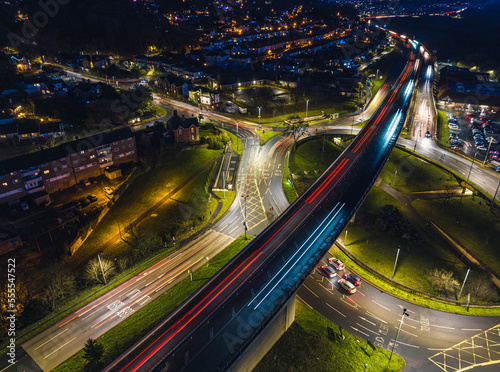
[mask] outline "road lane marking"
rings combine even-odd
[[[368,311],[367,310],[366,314],[386,324],[387,324],[387,321],[384,320],[379,317]]]
[[[336,309],[328,303],[326,303],[327,305],[328,306],[337,312],[345,318],[347,316],[345,315],[338,310]]]
[[[10,364],[6,367],[0,371],[0,372],[4,372],[5,371],[9,368],[13,366],[19,362],[17,361],[16,361],[12,364]]]
[[[74,338],[70,340],[52,352],[44,357],[44,359],[48,358],[49,357],[56,352],[71,342],[77,338],[75,336]]]
[[[436,325],[432,325],[432,327],[434,327],[446,329],[450,329],[454,330],[456,328],[452,327],[442,326]]]
[[[304,300],[299,296],[297,294],[297,298],[307,306],[311,309],[312,309],[314,308],[310,305]]]
[[[58,334],[47,341],[40,345],[36,348],[33,350],[38,350],[38,349],[46,344],[60,335],[66,332],[70,328],[68,328]]]
[[[402,327],[400,330],[402,332],[404,332],[415,337],[418,337],[418,335],[416,335],[403,329]],[[395,329],[398,329],[398,326],[394,326]]]
[[[356,323],[356,324],[364,329],[377,335],[379,335],[379,333],[368,328],[358,323]]]
[[[364,335],[367,337],[369,337],[369,334],[363,332],[356,328],[352,326],[350,326],[351,328]]]
[[[304,287],[308,290],[315,296],[318,298],[320,297],[308,287],[304,284]]]
[[[386,310],[390,312],[392,311],[388,308],[382,305],[376,301],[372,299],[372,303],[373,302],[381,307]]]
[[[418,348],[419,348],[419,346],[405,343],[400,341],[399,340],[397,344],[400,345],[404,345],[409,347]],[[391,341],[394,342],[394,340]]]
[[[358,317],[365,321],[373,325],[374,326],[376,326],[376,323],[372,322],[361,316]]]
[[[462,329],[462,331],[482,331],[482,329]]]

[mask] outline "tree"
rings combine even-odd
[[[298,139],[306,134],[306,130],[309,126],[309,124],[302,121],[289,121],[284,123],[287,123],[285,124],[287,128],[285,132],[286,133],[293,136],[294,142],[295,143],[296,143]]]
[[[42,294],[42,298],[52,310],[56,309],[60,306],[63,299],[75,292],[75,277],[73,273],[59,266],[55,266],[47,271],[47,284],[45,289]]]
[[[114,275],[116,271],[116,268],[113,261],[105,258],[101,258],[101,263],[99,263],[99,259],[95,258],[87,263],[85,275],[89,282],[98,283],[103,283],[107,282],[108,278]],[[102,263],[102,269],[100,268]]]
[[[460,284],[453,276],[453,272],[442,269],[435,269],[430,272],[429,279],[430,283],[435,286],[441,295],[448,296],[453,295],[455,288]]]
[[[135,253],[140,257],[143,258],[147,256],[154,251],[163,248],[163,243],[161,238],[157,236],[153,236],[145,233],[136,229],[132,229],[131,233],[131,241],[127,242],[135,249]]]
[[[87,362],[86,369],[90,371],[100,370],[99,369],[104,352],[104,347],[97,341],[89,338],[85,343],[83,350],[84,354],[84,358]]]

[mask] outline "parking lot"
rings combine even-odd
[[[488,150],[489,144],[489,137],[493,138],[489,152],[497,152],[500,148],[498,141],[500,130],[500,123],[493,114],[485,110],[474,110],[466,111],[445,109],[448,117],[455,120],[459,129],[457,130],[450,129],[450,134],[457,134],[458,138],[460,151],[471,157],[476,156],[476,159],[483,161]],[[490,153],[493,157],[497,154]]]

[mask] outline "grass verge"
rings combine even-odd
[[[438,140],[442,145],[447,147],[449,144],[449,137],[448,118],[445,111],[439,110],[437,110],[437,138]]]
[[[111,209],[96,227],[80,249],[72,256],[68,258],[66,263],[73,267],[78,267],[83,264],[114,236],[118,235],[123,228],[132,222],[140,215],[160,201],[172,190],[183,182],[191,175],[193,171],[222,152],[218,150],[194,149],[171,154],[171,158],[135,179]],[[159,208],[165,208],[165,204],[173,203],[172,199]],[[174,197],[179,198],[178,192]]]
[[[262,146],[266,144],[269,140],[276,136],[281,134],[281,132],[276,132],[269,130],[263,130],[261,131],[257,130],[258,135],[259,133],[260,141],[260,145]]]
[[[322,174],[341,153],[342,149],[329,141],[322,138],[316,138],[300,143],[296,148],[296,149],[290,156],[290,169],[294,176],[294,181],[299,195],[305,191],[314,181],[318,176]],[[325,151],[323,153],[323,142]]]
[[[401,248],[394,280],[409,287],[428,293],[440,295],[435,289],[435,285],[427,280],[427,276],[421,273],[431,271],[435,268],[454,272],[456,277],[463,272],[463,266],[458,259],[445,249],[428,237],[425,231],[420,230],[407,212],[397,200],[378,187],[373,187],[357,213],[354,223],[350,223],[347,228],[347,247],[358,259],[387,277],[391,277],[398,246]],[[389,216],[383,215],[382,211],[386,205],[394,206],[400,211],[401,215],[398,219],[398,231],[405,230],[403,235],[394,236],[389,230],[389,226],[384,226]],[[420,238],[413,238],[415,231]],[[340,236],[345,239],[345,230]],[[390,220],[390,223],[395,225],[396,221]],[[404,238],[405,233],[408,238]]]
[[[235,135],[225,130],[221,130],[230,136],[232,143],[232,150],[240,156],[242,155],[243,151],[243,146],[241,140]]]
[[[395,148],[392,152],[380,175],[386,184],[390,185],[395,189],[402,192],[411,192],[435,190],[444,190],[459,187],[455,177],[451,174],[433,165],[432,163],[425,161],[406,152]]]
[[[373,350],[366,341],[343,331],[344,340],[338,341],[334,336],[340,332],[338,326],[325,318],[315,311],[297,301],[296,308],[295,321],[255,368],[253,372],[282,371],[335,371],[342,372],[363,371],[366,362],[369,366],[369,371],[378,372],[399,371],[405,367],[405,361],[395,353],[389,365],[390,351],[377,347]]]
[[[285,160],[284,175],[283,173],[282,183],[282,187],[284,191],[286,197],[289,203],[292,204],[297,198],[298,197],[295,191],[291,182],[291,176],[289,170],[289,156],[286,156]]]
[[[232,204],[234,200],[236,195],[236,191],[226,191],[225,194],[225,198],[224,195],[224,191],[213,191],[213,193],[217,195],[221,200],[223,204],[221,209],[218,215],[212,223],[216,223],[226,212]]]
[[[467,196],[460,201],[457,199],[452,199],[447,202],[440,200],[416,200],[412,204],[417,211],[428,219],[434,222],[441,228],[465,247],[477,258],[488,265],[495,273],[500,274],[500,253],[498,249],[498,236],[500,236],[500,219],[492,213],[489,207],[482,198]]]
[[[336,256],[345,263],[347,267],[368,282],[383,291],[402,300],[421,306],[441,311],[458,314],[480,316],[500,316],[500,308],[479,308],[473,307],[467,308],[465,303],[461,306],[445,303],[428,298],[421,297],[393,286],[376,276],[360,267],[338,248],[335,245],[330,251],[332,255]]]
[[[131,346],[177,307],[201,286],[249,243],[251,239],[246,240],[242,236],[233,242],[220,253],[211,259],[208,267],[204,266],[193,273],[194,281],[192,281],[188,278],[185,279],[152,302],[148,305],[134,313],[102,336],[97,339],[105,348],[105,361],[109,363]],[[83,351],[81,350],[66,361],[54,369],[55,372],[76,372],[84,370],[85,361]]]

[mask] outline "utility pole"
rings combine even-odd
[[[259,119],[259,129],[261,126],[261,107],[258,107],[259,113],[258,117]]]
[[[245,240],[247,240],[247,234],[246,236],[247,230],[247,210],[246,205],[247,195],[242,196],[244,199],[245,204],[244,209],[244,228]]]
[[[394,350],[397,343],[397,340],[401,329],[402,323],[403,325],[404,316],[409,316],[409,314],[405,311],[408,309],[404,308],[403,311],[403,312],[398,329],[396,336],[395,341],[392,348],[389,360],[389,362],[391,361]]]
[[[492,204],[491,206],[493,207],[496,196],[500,187],[500,181],[499,183],[496,190],[492,200]]]
[[[348,231],[346,228],[345,234],[344,245],[347,246],[347,235]]]
[[[490,140],[487,152],[486,154],[482,165],[484,166],[485,165],[488,158],[489,152],[492,144],[493,138],[492,136],[490,139]]]
[[[477,151],[476,151],[472,160],[471,164],[466,181],[464,188],[463,194],[464,193],[465,193],[469,180],[474,163],[477,153]],[[460,200],[460,204],[461,204],[463,197],[461,197]]]
[[[309,100],[306,100],[306,120],[308,116],[308,106]]]
[[[468,276],[470,271],[470,266],[468,269],[462,285],[459,293],[457,301],[458,300],[459,300],[463,289]]]
[[[397,254],[396,257],[394,266],[393,271],[393,273],[391,279],[393,279],[393,276],[394,278],[396,268],[399,255],[400,251],[400,246],[398,246]]]
[[[103,254],[102,250],[100,253],[99,251],[98,258],[100,266],[104,281],[104,284],[107,285],[106,276],[105,276],[102,264],[100,257],[101,254]]]

